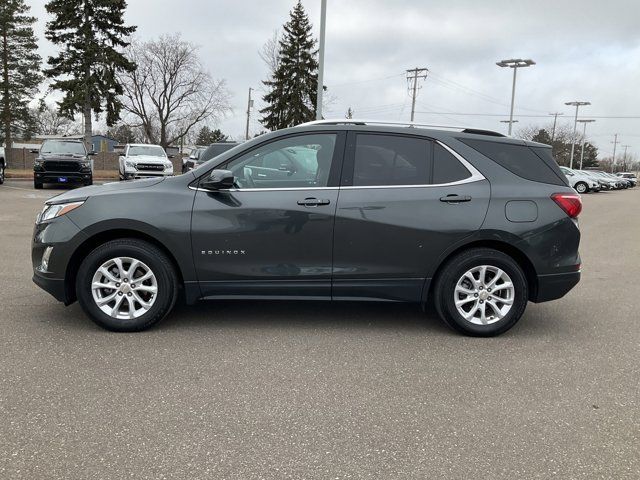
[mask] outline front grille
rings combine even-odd
[[[76,172],[80,170],[80,162],[56,161],[46,161],[42,164],[45,171],[60,172]]]
[[[161,171],[165,170],[163,165],[144,163],[138,163],[136,168],[140,171]]]

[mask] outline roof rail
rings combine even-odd
[[[412,122],[389,121],[381,120],[353,119],[325,119],[321,120],[315,120],[297,125],[297,127],[319,125],[364,125],[397,126],[402,126],[410,128],[430,128],[452,130],[464,133],[468,133],[504,137],[504,135],[498,132],[487,130],[475,129],[462,126],[441,125],[433,124],[427,124]]]

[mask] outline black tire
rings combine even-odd
[[[145,330],[156,324],[168,315],[175,303],[178,293],[178,280],[174,267],[165,253],[153,244],[139,239],[125,238],[110,241],[95,248],[83,261],[78,271],[75,288],[78,300],[85,313],[98,325],[108,330],[120,332],[132,332]],[[99,308],[93,298],[91,286],[94,275],[101,265],[111,259],[118,257],[129,257],[139,260],[148,266],[155,276],[157,281],[157,295],[152,305],[147,312],[136,318],[130,319],[120,319],[110,316]]]
[[[575,190],[579,193],[581,194],[586,193],[589,191],[589,187],[588,187],[587,183],[583,182],[578,182],[575,186]]]
[[[4,182],[5,178],[5,166],[3,162],[0,162],[0,184],[1,186]]]
[[[509,256],[499,251],[487,248],[474,248],[462,252],[448,260],[437,277],[434,288],[434,304],[439,315],[451,328],[466,335],[483,337],[494,336],[505,332],[515,325],[524,313],[528,299],[528,285],[524,274],[518,263]],[[486,265],[499,268],[509,276],[514,287],[513,303],[510,309],[502,319],[485,325],[479,325],[467,320],[459,313],[455,303],[455,291],[457,283],[465,273],[471,269],[482,265]]]
[[[93,181],[91,177],[90,179],[85,181],[84,184],[84,186],[89,186],[93,185]]]
[[[43,187],[43,183],[41,182],[34,181],[34,189],[42,189]]]

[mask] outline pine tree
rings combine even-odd
[[[28,105],[29,101],[33,98],[41,80],[40,69],[41,58],[37,53],[37,45],[32,26],[36,19],[27,15],[29,8],[23,0],[1,0],[0,5],[0,60],[2,67],[2,76],[0,80],[0,129],[6,147],[12,146],[12,134],[30,132],[33,128],[33,122]]]
[[[92,122],[92,113],[97,116],[106,110],[106,122],[109,127],[115,124],[119,118],[122,105],[118,97],[122,94],[123,90],[117,79],[116,74],[121,71],[131,71],[136,67],[118,50],[128,46],[126,38],[134,32],[137,28],[125,26],[123,17],[126,6],[126,0],[50,0],[45,7],[55,18],[47,23],[46,38],[63,49],[56,57],[49,57],[48,61],[50,68],[44,71],[46,76],[55,80],[51,86],[63,92],[65,96],[59,105],[61,113],[71,118],[77,113],[82,113],[84,118],[84,136],[86,145],[91,146]]]
[[[222,133],[220,129],[211,130],[208,126],[204,126],[199,130],[196,142],[197,145],[208,145],[219,142],[224,142],[228,140],[228,136]]]
[[[290,21],[284,25],[284,32],[279,44],[279,61],[278,66],[270,79],[263,82],[270,90],[263,98],[267,106],[260,111],[264,115],[261,121],[266,128],[274,130],[290,127],[315,119],[317,91],[318,64],[317,59],[316,41],[311,34],[311,25],[300,0],[290,13]]]

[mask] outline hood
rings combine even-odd
[[[159,156],[141,155],[136,155],[134,156],[126,157],[127,160],[136,162],[137,163],[144,163],[163,164],[168,161],[168,158]]]
[[[116,192],[124,190],[130,190],[146,188],[157,184],[165,180],[165,177],[152,178],[122,182],[111,182],[100,185],[95,185],[71,190],[54,197],[44,203],[53,204],[63,203],[71,201],[86,200],[88,197]]]

